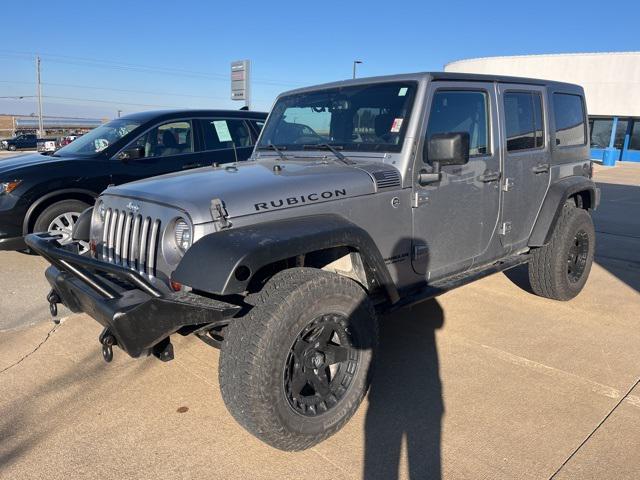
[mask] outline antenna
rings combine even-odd
[[[238,158],[236,146],[234,141],[232,139],[231,143],[232,143],[235,159],[235,162],[238,163]]]

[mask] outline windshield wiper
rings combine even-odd
[[[321,150],[328,150],[332,152],[341,162],[348,165],[352,165],[356,163],[348,158],[340,152],[339,153],[338,148],[344,148],[336,145],[332,145],[328,143],[322,143],[320,144],[311,144],[303,145],[303,149],[308,150],[312,150],[316,149]]]
[[[271,143],[267,145],[260,146],[256,149],[261,150],[272,150],[276,152],[282,160],[288,160],[288,158],[282,151],[282,150],[286,150],[286,147],[284,146],[277,147],[277,146]]]

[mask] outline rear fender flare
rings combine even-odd
[[[538,216],[528,243],[529,246],[536,247],[545,245],[549,242],[558,219],[567,200],[572,196],[578,193],[585,192],[589,195],[589,205],[587,209],[591,210],[595,208],[597,203],[597,189],[594,182],[590,178],[576,176],[561,179],[550,186]]]

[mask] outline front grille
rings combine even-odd
[[[156,276],[156,269],[160,228],[161,223],[159,219],[154,219],[150,217],[121,210],[108,208],[105,213],[104,227],[102,237],[101,247],[98,251],[101,260],[137,270],[142,274]]]

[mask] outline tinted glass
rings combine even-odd
[[[590,142],[592,148],[607,148],[609,145],[612,129],[612,119],[593,119],[591,123],[591,137]]]
[[[56,152],[56,156],[76,155],[87,156],[95,155],[122,138],[140,125],[140,122],[124,118],[122,119],[117,119],[95,128],[72,143],[62,148]]]
[[[401,150],[405,133],[409,120],[415,94],[416,86],[414,82],[393,82],[389,83],[359,85],[295,94],[280,98],[275,105],[265,127],[258,147],[267,147],[272,144],[290,149],[313,149],[313,146],[327,143],[344,150],[397,152]]]
[[[470,140],[469,156],[486,154],[489,150],[488,139],[488,106],[487,93],[480,91],[451,91],[439,90],[434,95],[431,107],[426,135],[427,139],[425,146],[427,146],[432,135],[443,133],[468,132]]]
[[[202,120],[205,150],[215,150],[231,148],[240,148],[253,146],[253,142],[247,125],[243,120],[233,119],[208,119]]]
[[[141,158],[163,157],[194,152],[193,143],[192,127],[190,121],[178,121],[166,123],[152,129],[133,142],[129,147],[135,146],[144,148],[144,156]]]
[[[533,92],[511,92],[504,95],[505,124],[507,141],[507,151],[513,151],[543,147],[542,102],[540,94]]]
[[[634,121],[633,127],[631,133],[630,142],[628,148],[634,150],[640,150],[640,121]]]
[[[554,93],[553,97],[556,134],[556,145],[560,146],[583,145],[585,142],[585,122],[582,98],[578,95]]]
[[[616,133],[614,140],[614,148],[618,149],[622,149],[624,145],[625,138],[628,125],[628,121],[619,119],[617,123]]]

